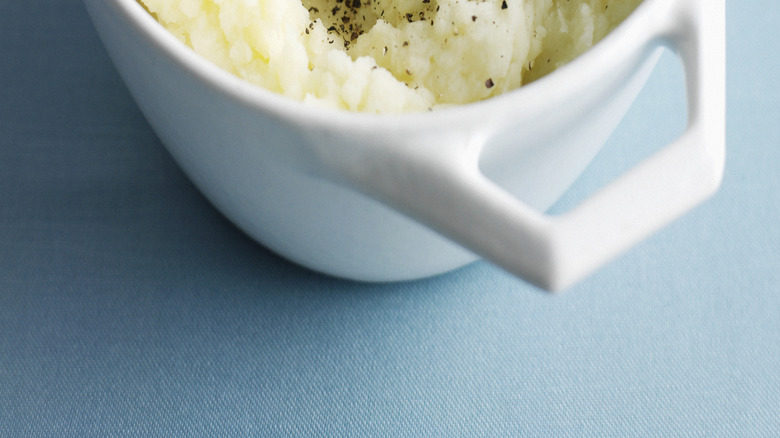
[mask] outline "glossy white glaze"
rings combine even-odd
[[[711,195],[720,183],[724,161],[725,89],[724,0],[647,0],[621,25],[585,55],[537,82],[487,101],[422,114],[374,115],[316,109],[250,85],[201,59],[163,29],[133,0],[84,0],[88,10],[110,55],[144,114],[182,168],[216,207],[254,239],[290,260],[328,274],[357,280],[392,281],[411,279],[443,273],[484,257],[529,281],[551,290],[563,289]],[[583,171],[633,102],[665,44],[680,52],[688,81],[690,124],[683,136],[566,215],[550,218],[541,213],[556,201]]]

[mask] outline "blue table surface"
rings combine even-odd
[[[728,2],[728,156],[723,186],[716,196],[560,296],[544,294],[483,261],[435,278],[398,284],[361,284],[329,278],[292,265],[245,237],[215,210],[186,179],[146,123],[111,64],[79,0],[0,1],[0,436],[436,436],[780,436],[780,94],[778,66],[780,3],[770,0]],[[666,53],[637,102],[590,169],[555,208],[565,209],[680,133],[685,123],[682,71],[675,56]]]

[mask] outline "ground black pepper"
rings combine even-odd
[[[344,46],[347,47],[352,43],[361,35],[370,29],[376,21],[376,17],[371,10],[363,7],[370,6],[372,0],[332,0],[331,7],[328,11],[323,13],[317,7],[313,6],[309,7],[308,9],[312,22],[320,19],[326,27],[329,34],[336,34],[344,40]]]

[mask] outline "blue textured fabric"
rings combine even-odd
[[[546,295],[483,262],[437,278],[398,284],[359,284],[323,277],[283,261],[242,235],[205,201],[178,169],[145,122],[107,58],[79,0],[0,1],[0,437],[211,436],[778,436],[780,429],[780,91],[777,85],[780,4],[769,0],[745,0],[728,4],[728,160],[723,187],[717,196],[561,296]],[[675,57],[665,55],[638,102],[594,164],[555,210],[564,210],[679,133],[684,126],[683,78]]]

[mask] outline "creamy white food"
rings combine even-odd
[[[389,113],[418,111],[478,101],[516,88],[547,73],[568,62],[591,47],[629,15],[642,0],[139,0],[167,29],[201,55],[229,72],[274,92],[315,105],[358,111]]]

